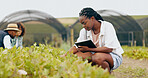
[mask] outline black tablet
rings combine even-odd
[[[84,40],[86,41],[76,42],[75,41],[75,45],[78,47],[79,46],[86,46],[90,48],[97,48],[93,42],[91,41],[93,40]]]

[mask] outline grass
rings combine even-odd
[[[27,33],[57,33],[57,30],[50,26],[46,24],[42,23],[43,24],[25,24],[26,32]]]
[[[141,68],[139,67],[133,68],[129,66],[128,67],[124,67],[122,64],[121,67],[113,71],[120,73],[118,74],[123,74],[120,76],[123,76],[119,78],[147,78],[148,76],[145,68]]]
[[[39,43],[44,43],[46,39],[48,39],[47,41],[49,44],[49,41],[54,40],[54,37],[57,36],[57,38],[58,38],[60,34],[59,34],[56,29],[55,29],[51,26],[48,25],[44,23],[34,22],[30,23],[26,23],[24,24],[26,29],[26,32],[24,36],[23,43],[24,46],[29,46],[36,42]],[[58,37],[57,35],[58,34]]]
[[[133,17],[135,19],[140,19],[148,17],[148,15],[134,15],[130,16]]]
[[[65,27],[67,27],[71,25],[76,22],[78,18],[76,17],[68,17],[70,18],[66,17],[68,18],[58,18],[57,20],[62,23]]]

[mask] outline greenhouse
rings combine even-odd
[[[26,36],[24,40],[25,40],[24,43],[29,44],[33,44],[34,42],[45,43],[45,41],[49,42],[54,40],[55,41],[62,41],[57,39],[62,38],[62,40],[68,40],[72,39],[70,35],[73,35],[69,32],[72,31],[69,29],[74,29],[74,33],[73,37],[75,42],[77,38],[78,38],[80,29],[82,29],[82,27],[78,20],[74,23],[68,28],[64,27],[57,19],[50,15],[46,13],[34,10],[22,10],[24,11],[19,11],[11,14],[5,17],[0,23],[0,29],[2,29],[6,28],[7,24],[14,22],[21,22],[25,24],[27,31],[25,36]],[[115,29],[119,40],[122,45],[137,46],[148,46],[148,22],[148,18],[145,18],[136,20],[134,19],[130,16],[126,14],[121,13],[111,10],[100,10],[96,11],[103,17],[103,19],[112,23]],[[55,35],[55,34],[58,34],[56,38]],[[37,37],[41,36],[40,37],[40,38]]]
[[[58,36],[61,36],[63,40],[66,40],[67,37],[66,33],[67,35],[66,29],[57,19],[52,16],[46,13],[40,11],[34,10],[22,10],[24,11],[19,11],[11,14],[5,17],[0,23],[0,29],[2,29],[6,28],[7,24],[12,23],[19,22],[23,22],[21,23],[25,24],[26,30],[27,31],[24,38],[26,38],[23,40],[27,40],[23,42],[30,45],[33,44],[35,42],[42,43],[46,41],[43,39],[50,39],[50,41],[54,38],[50,38],[57,33],[61,35]],[[48,36],[49,38],[47,38]]]
[[[148,17],[144,18],[136,20],[142,28],[143,29],[143,33],[145,41],[145,45],[148,46]]]

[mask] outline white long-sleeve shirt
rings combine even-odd
[[[99,47],[104,47],[113,48],[113,51],[111,51],[119,55],[120,57],[123,52],[124,54],[124,52],[120,44],[116,35],[115,29],[114,28],[112,24],[106,21],[101,21],[101,25],[99,37],[98,40],[99,38]],[[78,37],[77,42],[84,41],[82,40],[91,39],[93,42],[92,35],[91,31],[86,31],[84,27],[83,30],[82,28],[79,35],[79,39]]]
[[[22,44],[23,38],[24,37],[14,37],[16,38],[12,39],[11,40],[12,47],[16,46],[18,48],[19,47],[23,48]]]
[[[8,49],[11,49],[12,48],[11,43],[10,39],[11,41],[11,37],[8,35],[6,35],[3,40],[4,47]]]
[[[23,48],[22,44],[23,40],[23,37],[17,37],[16,42],[16,47],[18,48],[19,47]]]

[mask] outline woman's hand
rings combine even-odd
[[[82,52],[86,52],[89,51],[89,48],[86,46],[78,46],[78,50]]]
[[[60,57],[64,57],[68,54],[62,54],[64,55],[60,55]]]

